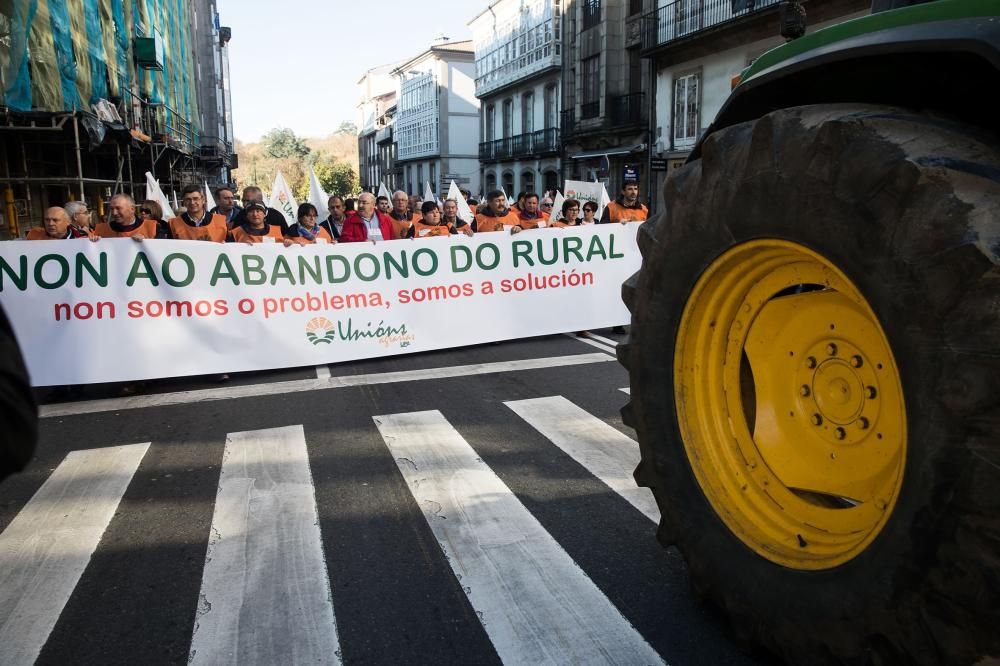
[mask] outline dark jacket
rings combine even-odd
[[[322,227],[329,233],[334,240],[340,240],[340,234],[337,230],[335,225],[332,219],[329,217],[317,224]],[[345,216],[345,225],[346,223],[346,219],[351,213],[347,213]]]
[[[38,431],[38,417],[36,404],[25,365],[15,336],[2,308],[0,308],[0,434],[0,479],[23,469],[32,457],[36,446]]]
[[[233,209],[229,215],[225,214],[220,211],[218,206],[213,207],[209,212],[208,210],[209,215],[217,214],[221,215],[226,218],[227,224],[233,225],[231,224],[236,218],[243,211],[242,207],[234,205]]]
[[[278,211],[268,206],[265,221],[269,226],[276,226],[280,227],[283,235],[287,235],[289,225],[285,217]],[[230,228],[241,226],[246,223],[246,209],[240,209],[240,212],[234,217]]]

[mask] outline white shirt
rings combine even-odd
[[[370,219],[361,218],[366,227],[367,231],[368,240],[375,241],[383,241],[384,239],[377,214],[373,214],[372,218]]]

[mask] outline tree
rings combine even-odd
[[[345,134],[358,135],[358,130],[357,126],[354,122],[348,121],[343,121],[340,125],[335,132],[335,134]]]
[[[313,168],[322,187],[328,195],[352,196],[359,192],[360,186],[358,177],[351,165],[341,162],[337,162],[334,157],[324,152],[315,153],[315,158],[311,160],[307,159],[307,164]],[[306,167],[303,181],[294,190],[297,197],[304,201],[308,197],[309,187],[308,169]]]
[[[310,149],[303,140],[296,136],[292,130],[287,128],[274,128],[262,137],[262,144],[265,155],[274,158],[304,158],[310,153]]]

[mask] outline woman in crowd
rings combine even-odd
[[[560,227],[575,226],[579,224],[578,216],[580,209],[580,202],[574,199],[567,199],[563,201],[561,212],[561,219],[551,222],[551,226]]]
[[[596,224],[596,219],[595,219],[598,208],[597,204],[591,201],[589,201],[583,205],[583,218],[580,222],[580,224]]]
[[[169,239],[171,236],[168,222],[163,219],[163,214],[161,205],[157,201],[151,200],[146,200],[141,202],[138,209],[141,219],[146,220],[155,220],[157,227],[156,239]]]
[[[458,233],[454,230],[449,230],[448,226],[442,223],[442,216],[441,211],[435,201],[426,201],[421,204],[421,211],[422,217],[413,221],[406,235],[407,238],[423,238],[437,236],[446,236],[452,233]]]
[[[325,228],[317,225],[318,211],[311,203],[304,203],[299,205],[297,212],[297,223],[292,225],[289,229],[287,237],[294,239],[301,244],[312,244],[316,243],[331,244],[335,242]]]

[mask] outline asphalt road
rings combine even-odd
[[[601,344],[587,344],[569,335],[323,367],[243,375],[222,386],[204,378],[151,382],[139,398],[117,398],[118,386],[89,387],[67,401],[44,407],[39,452],[27,471],[0,484],[0,635],[6,650],[0,663],[144,663],[409,663],[592,662],[696,664],[754,663],[730,639],[724,621],[693,597],[680,555],[655,541],[655,504],[632,484],[619,484],[637,459],[633,431],[622,424],[618,410],[626,401],[627,375]]]

